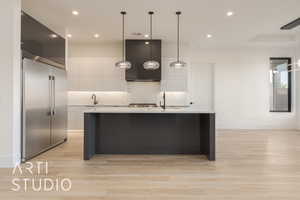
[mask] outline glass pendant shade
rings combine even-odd
[[[153,60],[152,55],[152,42],[150,42],[150,60],[145,62],[144,61],[143,68],[146,70],[155,70],[159,68],[160,67],[160,63],[156,61]],[[155,13],[151,11],[147,13],[150,15],[150,41],[152,41],[152,15]]]
[[[186,63],[182,61],[177,61],[170,63],[170,67],[174,67],[174,68],[178,69],[182,68],[186,66]]]
[[[131,63],[127,61],[120,61],[116,63],[115,66],[121,69],[130,69],[131,67]]]
[[[148,61],[143,64],[144,69],[149,70],[155,70],[159,68],[160,66],[159,62],[152,60],[150,61]]]
[[[170,63],[170,67],[178,69],[182,68],[186,66],[186,63],[184,61],[180,61],[179,58],[180,54],[178,53],[180,53],[179,49],[180,51],[179,46],[179,17],[181,14],[181,12],[179,11],[176,12],[177,18],[177,61],[172,62]]]
[[[125,39],[124,34],[125,36],[124,31],[124,15],[126,15],[126,12],[124,11],[121,12],[122,16],[122,54],[123,60],[116,63],[115,66],[121,69],[129,69],[131,68],[131,64],[130,62],[125,60]]]

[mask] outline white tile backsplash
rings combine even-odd
[[[130,104],[131,103],[157,103],[157,94],[159,94],[160,90],[160,83],[158,82],[128,82],[127,87],[128,95]]]
[[[109,92],[89,91],[85,92],[79,91],[69,91],[68,94],[68,105],[91,105],[93,102],[91,98],[91,97],[94,93],[97,97],[98,103],[100,105],[128,105],[128,93],[126,92]]]
[[[112,91],[108,92],[90,91],[82,92],[84,91],[68,91],[68,105],[72,106],[85,105],[91,105],[93,102],[91,98],[92,94],[96,94],[99,105],[128,105],[131,103],[156,103],[158,106],[160,101],[162,101],[162,92],[160,91],[160,87],[158,83],[149,83],[143,86],[144,85],[140,83],[135,84],[131,84],[128,89],[128,92],[116,92]],[[168,106],[179,106],[188,105],[188,98],[186,92],[166,92],[166,102]]]
[[[186,92],[168,92],[164,93],[166,94],[166,105],[169,106],[184,106],[188,105],[188,97]],[[159,95],[158,99],[161,100],[162,100],[162,98],[163,92],[160,92]]]

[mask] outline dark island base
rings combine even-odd
[[[150,113],[85,113],[84,118],[84,160],[89,160],[95,154],[203,154],[207,156],[208,160],[215,161],[215,114],[211,113],[204,114],[166,113],[162,114]]]

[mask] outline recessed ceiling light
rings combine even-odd
[[[206,38],[207,37],[208,38],[212,38],[212,35],[211,34],[207,34]]]
[[[72,13],[74,15],[79,15],[79,12],[75,10],[73,10]]]
[[[94,34],[95,39],[96,38],[99,38],[101,36],[98,34]]]
[[[56,38],[59,37],[55,34],[51,34],[50,37],[52,38]]]
[[[144,35],[145,38],[149,38],[149,35],[147,34]]]
[[[69,38],[72,38],[72,35],[71,34],[67,34],[68,39]]]
[[[229,11],[225,14],[228,16],[233,16],[234,14],[234,12],[230,11]]]

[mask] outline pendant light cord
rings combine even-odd
[[[123,61],[125,61],[125,38],[124,34],[125,36],[124,25],[124,15],[127,13],[123,12],[122,15],[122,25],[123,23],[122,32],[122,41],[123,39],[122,44],[122,53]]]
[[[153,58],[152,51],[152,44],[153,46],[152,42],[153,44],[152,31],[152,18],[153,12],[151,11],[149,12],[150,16],[150,60],[153,60],[152,56]]]
[[[126,51],[125,34],[125,17],[126,13],[125,11],[121,11],[120,13],[122,16],[122,60],[118,61],[115,65],[117,67],[121,69],[126,69],[126,70],[131,68],[131,63],[128,61],[126,61]]]
[[[180,51],[179,48],[179,36],[180,38],[179,34],[180,36],[179,27],[180,26],[179,22],[180,24],[179,19],[179,15],[182,13],[178,11],[177,13],[176,11],[177,17],[177,62],[179,62]]]

